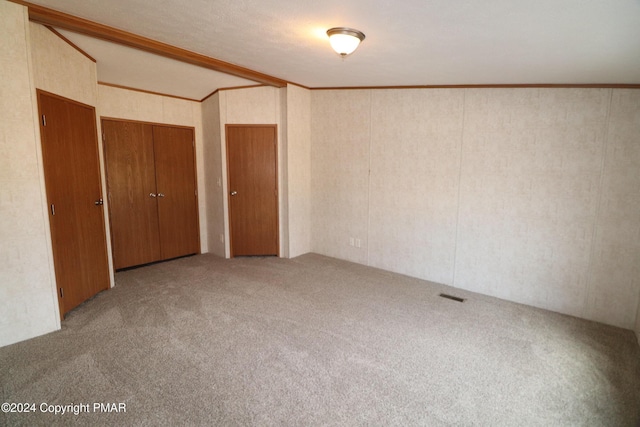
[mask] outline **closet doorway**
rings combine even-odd
[[[102,123],[114,267],[116,270],[163,260],[199,253],[199,235],[194,142],[194,128],[103,118]]]

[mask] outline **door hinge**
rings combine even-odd
[[[194,193],[197,198],[198,195],[197,190],[194,190]]]
[[[55,216],[55,206],[56,205],[52,204],[50,206],[52,216]]]
[[[64,297],[63,288],[59,288],[60,298],[63,298]]]
[[[106,140],[106,136],[104,131],[102,131],[102,139],[104,143]]]
[[[42,118],[42,125],[46,127],[46,117],[43,113]]]

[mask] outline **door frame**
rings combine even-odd
[[[59,310],[60,320],[63,320],[66,313],[63,299],[60,294],[58,279],[58,273],[55,267],[55,259],[52,224],[49,214],[50,187],[47,186],[46,177],[46,170],[43,145],[46,143],[44,134],[41,130],[42,120],[43,112],[42,114],[41,97],[44,96],[54,98],[89,109],[92,113],[93,139],[98,170],[98,182],[102,201],[105,198],[104,193],[105,189],[103,177],[104,170],[100,154],[100,140],[98,136],[98,129],[96,107],[50,92],[36,88],[36,95],[38,115],[38,131],[40,142],[39,148],[42,162],[41,167],[45,193],[45,208],[47,212],[46,219],[49,226],[49,240],[52,258],[51,262],[54,272],[53,277],[55,278],[54,289]],[[105,215],[106,207],[103,205],[102,218],[102,232],[105,241],[104,252],[107,263],[107,271],[109,276],[107,281],[108,285],[104,290],[109,290],[113,284],[112,277],[113,273],[109,247],[110,242],[107,235],[107,216]]]
[[[280,238],[280,200],[281,200],[279,180],[280,180],[279,157],[278,124],[226,124],[225,126],[225,146],[226,188],[224,192],[224,199],[227,204],[227,227],[229,251],[229,257],[233,258],[232,224],[231,205],[229,195],[230,176],[229,159],[229,134],[228,130],[231,128],[273,128],[275,137],[275,168],[276,174],[275,178],[276,192],[276,256],[281,257]]]

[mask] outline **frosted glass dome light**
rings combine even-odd
[[[361,42],[365,39],[365,35],[361,32],[357,30],[344,27],[335,27],[326,31],[331,45],[335,52],[344,58],[355,51]]]

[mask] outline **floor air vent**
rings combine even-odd
[[[465,300],[466,299],[462,298],[446,294],[442,293],[438,295],[444,298],[459,302],[464,302]]]

